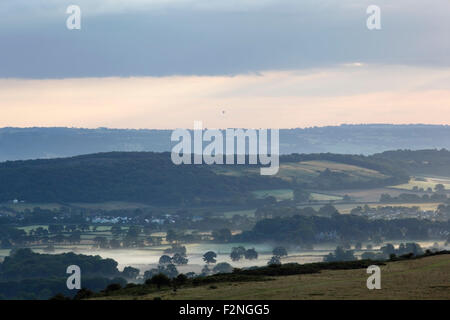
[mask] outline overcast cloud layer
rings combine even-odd
[[[450,0],[425,1],[421,0],[352,0],[340,1],[308,0],[304,1],[290,0],[165,0],[1,0],[0,8],[0,78],[59,78],[125,76],[204,75],[231,75],[263,72],[269,70],[287,70],[323,67],[359,62],[373,64],[450,67]],[[369,4],[379,5],[382,10],[382,31],[369,31],[366,27],[366,9]],[[69,4],[78,4],[82,10],[82,30],[66,30],[66,9]]]

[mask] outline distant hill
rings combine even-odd
[[[155,205],[232,205],[255,204],[254,191],[260,190],[283,189],[332,190],[372,188],[407,183],[411,175],[422,173],[434,175],[450,175],[450,150],[428,150],[416,151],[401,150],[386,152],[370,156],[334,154],[330,153],[281,155],[280,160],[280,172],[274,176],[261,176],[257,165],[173,165],[169,152],[162,153],[144,152],[119,152],[99,153],[66,158],[8,161],[0,163],[0,202],[10,201],[16,199],[32,202],[85,202],[96,203],[110,201],[120,201],[144,203]]]
[[[170,151],[172,146],[170,140],[171,130],[151,130],[113,129],[101,128],[95,129],[61,128],[0,128],[0,161],[65,157],[101,152],[122,151],[142,151],[161,152]],[[395,125],[371,124],[369,125],[347,125],[309,128],[303,129],[286,129],[280,130],[280,150],[281,154],[302,153],[323,153],[327,152],[342,154],[370,154],[399,149],[409,149],[413,150],[443,148],[450,149],[450,126],[432,125]]]
[[[132,152],[113,152],[87,155],[68,158],[0,162],[0,202],[16,199],[32,202],[87,202],[124,201],[163,205],[202,204],[208,203],[215,204],[239,203],[239,201],[248,197],[249,191],[264,186],[275,188],[287,187],[287,183],[275,178],[267,179],[260,175],[244,176],[239,177],[216,175],[209,166],[184,165],[176,166],[171,162],[170,153]]]

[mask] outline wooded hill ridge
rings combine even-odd
[[[377,187],[407,182],[410,175],[422,172],[430,174],[450,174],[450,152],[446,150],[427,150],[423,151],[392,151],[370,156],[330,154],[293,154],[280,157],[281,173],[284,165],[306,161],[322,161],[326,163],[351,165],[360,168],[373,170],[376,174],[359,179],[347,173],[329,169],[315,172],[316,176],[309,180],[305,178],[286,179],[286,175],[264,176],[254,173],[260,170],[246,170],[252,166],[244,165],[183,165],[177,166],[171,162],[170,153],[136,152],[121,152],[101,153],[65,158],[18,161],[9,161],[0,163],[0,202],[10,201],[16,199],[31,202],[85,202],[126,201],[146,203],[157,205],[202,204],[234,204],[252,201],[252,191],[264,189],[291,188],[361,188]],[[226,174],[226,170],[238,170],[237,174]],[[217,172],[216,167],[220,167],[221,173]]]

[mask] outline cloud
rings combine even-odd
[[[382,31],[369,31],[366,27],[366,8],[373,1],[361,0],[335,1],[323,0],[160,0],[4,0],[0,2],[0,44],[0,77],[33,78],[194,75],[233,75],[278,70],[305,69],[332,66],[361,61],[368,63],[419,66],[450,66],[450,42],[448,38],[450,7],[448,0],[436,0],[431,4],[418,0],[377,1],[382,10]],[[78,4],[82,9],[82,30],[68,31],[65,26],[66,8],[70,4]]]
[[[277,127],[282,128],[333,125],[344,123],[417,123],[450,124],[450,69],[401,66],[366,65],[356,68],[347,66],[308,70],[274,71],[234,76],[186,76],[34,80],[12,79],[0,79],[0,126],[59,126],[137,128],[160,128],[192,127],[194,120],[200,120],[208,127]]]

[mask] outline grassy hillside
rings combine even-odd
[[[367,290],[366,283],[368,275],[365,268],[348,270],[324,270],[319,273],[271,277],[271,280],[260,281],[226,282],[195,287],[181,288],[175,291],[167,289],[138,296],[118,295],[104,297],[100,299],[141,299],[148,300],[157,297],[164,299],[212,300],[221,299],[232,300],[271,299],[289,299],[293,300],[302,299],[442,299],[446,300],[450,299],[450,254],[445,254],[417,259],[389,262],[381,266],[381,290]]]
[[[364,164],[359,165],[351,165],[337,161],[317,160],[312,160],[310,161],[288,162],[281,162],[279,171],[276,176],[277,177],[285,181],[296,183],[311,183],[318,178],[324,175],[327,168],[332,174],[344,176],[347,181],[352,181],[356,182],[384,180],[390,177],[388,174],[384,174],[376,170],[369,169],[364,167]],[[229,167],[231,166],[221,167],[216,166],[213,170],[219,174],[229,176],[236,176],[255,175],[259,174],[259,170],[257,168],[249,167]],[[319,154],[316,158],[320,158]]]

